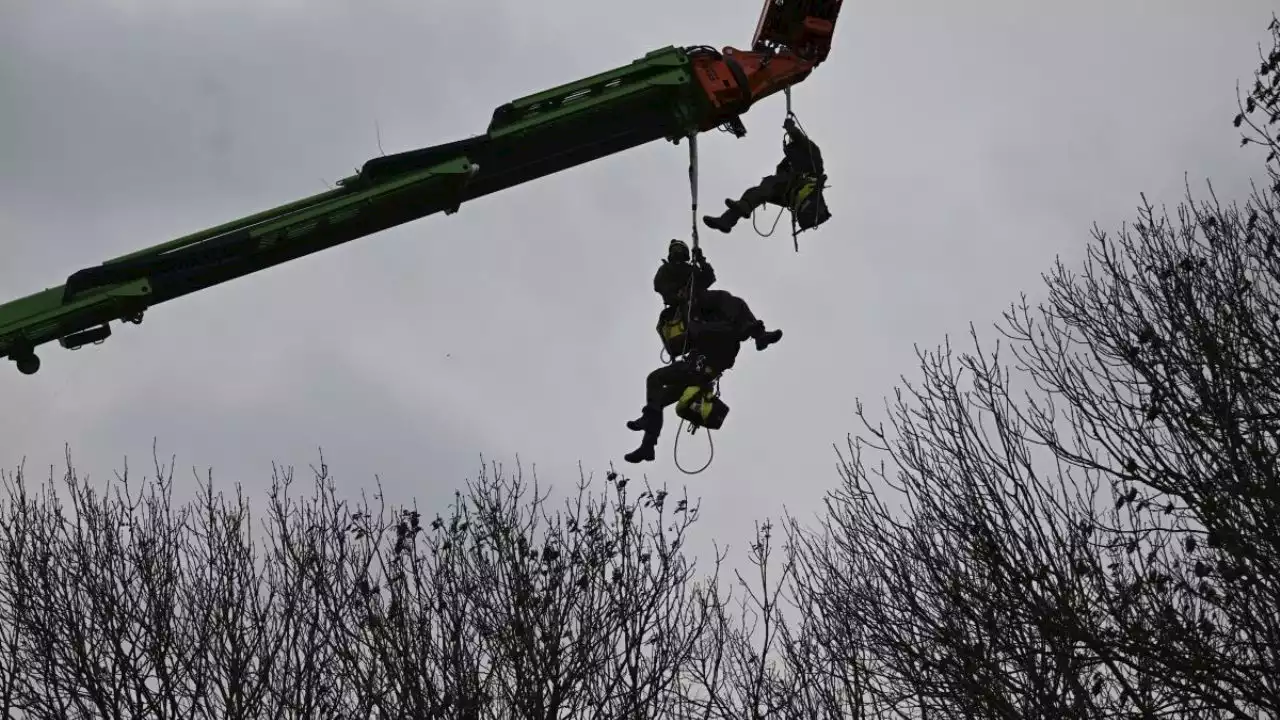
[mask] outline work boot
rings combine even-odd
[[[703,217],[704,224],[711,228],[726,234],[730,232],[740,218],[736,212],[729,210],[718,216],[707,215]]]
[[[652,408],[646,406],[642,409],[640,417],[634,420],[627,421],[626,425],[630,430],[637,431],[643,431],[653,429],[655,424],[654,421],[660,419],[661,410]]]
[[[654,461],[656,456],[655,451],[655,443],[647,442],[644,442],[635,450],[623,456],[627,462],[635,464],[646,461]]]
[[[725,199],[727,210],[719,216],[703,216],[704,223],[710,227],[729,234],[738,221],[751,215],[751,209],[748,204],[740,200]]]
[[[771,345],[777,342],[782,338],[783,333],[779,328],[771,331],[762,332],[755,338],[757,350],[762,351]]]

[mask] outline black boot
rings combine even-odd
[[[758,351],[762,351],[771,345],[777,342],[782,338],[783,333],[779,328],[771,331],[766,331],[761,333],[755,337],[756,345]]]
[[[753,210],[752,206],[744,200],[736,200],[726,199],[725,202],[727,208],[735,213],[741,218],[750,217]]]
[[[624,458],[627,462],[634,464],[647,461],[654,461],[656,456],[655,451],[655,443],[645,441],[637,449],[625,455]]]
[[[735,226],[738,221],[751,215],[751,206],[742,200],[725,199],[727,210],[719,216],[704,216],[703,220],[707,226],[728,234]]]
[[[756,343],[757,350],[763,350],[780,340],[783,334],[781,330],[767,331],[764,323],[757,319],[748,326],[746,332],[746,337],[742,338],[743,341],[748,337],[754,339]]]
[[[646,406],[642,409],[640,417],[633,420],[627,421],[626,426],[633,431],[660,430],[660,422],[654,422],[661,419],[661,409],[656,409]]]
[[[740,218],[734,211],[727,211],[718,216],[707,215],[703,217],[704,224],[711,228],[727,234],[732,230]]]
[[[638,448],[623,457],[628,463],[637,463],[645,461],[653,461],[655,457],[655,447],[663,425],[662,408],[646,406],[642,410],[640,418],[627,422],[628,428],[634,430],[644,430],[644,435]]]

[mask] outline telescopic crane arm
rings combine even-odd
[[[454,142],[370,159],[357,174],[339,181],[338,188],[77,271],[64,284],[0,305],[0,358],[10,358],[25,375],[39,370],[36,347],[56,340],[69,350],[109,338],[113,321],[140,323],[145,311],[158,304],[432,214],[457,212],[463,203],[659,139],[673,141],[721,126],[740,138],[746,132],[740,117],[756,102],[803,81],[827,56],[841,0],[766,0],[751,50],[669,47],[656,50],[627,65],[507,103],[496,109],[485,134]]]

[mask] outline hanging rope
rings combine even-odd
[[[698,167],[697,144],[697,132],[693,131],[689,136],[689,174],[691,194],[691,208],[692,244],[694,249],[699,248],[698,220]]]
[[[697,130],[689,134],[689,174],[691,198],[691,211],[692,245],[695,253],[700,250],[698,227],[698,171]],[[697,273],[691,271],[685,297],[685,331],[684,344],[681,356],[687,358],[689,347],[689,336],[692,320],[692,313]],[[683,468],[680,464],[678,456],[679,437],[687,422],[682,418],[673,447],[673,462],[680,471],[686,474],[698,474],[709,467],[714,456],[714,444],[709,428],[707,434],[711,450],[709,459],[702,468],[691,472]],[[696,426],[689,429],[692,434],[696,430]],[[716,393],[718,396],[718,379],[716,385]]]
[[[700,248],[698,229],[698,171],[697,132],[693,131],[687,136],[689,143],[689,160],[688,173],[690,185],[691,203],[691,234],[692,246],[695,250]],[[687,330],[691,316],[691,302],[694,286],[694,273],[691,273],[686,292],[686,316],[685,320],[686,332],[682,356],[688,349],[688,339]],[[659,358],[663,365],[671,364],[675,358],[669,358],[665,346],[660,351]]]
[[[756,211],[753,209],[752,216],[752,221],[753,227],[759,236],[765,238],[771,237],[771,236],[776,230],[781,215],[787,208],[780,208],[768,233],[763,233],[759,228],[756,221]]]
[[[792,109],[792,102],[791,87],[789,86],[784,89],[786,104],[786,118],[795,120],[798,127],[799,122]],[[791,214],[791,221],[794,251],[798,254],[798,229],[794,208]],[[784,133],[784,148],[786,140]]]
[[[689,133],[689,170],[690,224],[694,230],[694,256],[700,251],[698,244],[698,134],[696,130]],[[685,289],[685,348],[679,354],[684,357],[689,351],[689,326],[694,318],[694,296],[695,280],[699,273],[689,273],[689,285]]]
[[[679,471],[687,475],[694,475],[699,474],[709,468],[714,458],[714,443],[709,430],[707,434],[709,442],[709,456],[705,464],[699,469],[690,471],[681,466],[678,457],[678,449],[680,434],[679,432],[674,442],[673,461]],[[682,420],[682,428],[685,421]]]
[[[690,184],[691,202],[691,219],[693,251],[695,255],[700,251],[698,229],[698,171],[697,132],[695,130],[689,134],[689,165],[688,172]],[[688,352],[689,338],[689,329],[691,324],[696,272],[690,272],[685,297],[685,328],[684,345],[681,355],[683,356]]]

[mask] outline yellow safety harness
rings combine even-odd
[[[790,203],[791,209],[793,213],[798,211],[804,203],[807,198],[817,189],[820,179],[810,175],[804,175],[801,182],[796,190]]]

